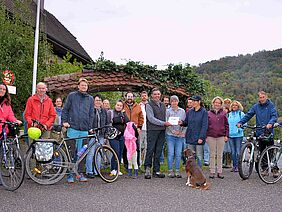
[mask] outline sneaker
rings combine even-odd
[[[124,175],[123,174],[123,173],[119,171],[118,174],[120,176]]]
[[[117,172],[116,170],[112,170],[110,173],[110,176],[114,176],[118,173]]]
[[[151,174],[150,167],[146,167],[145,174],[145,179],[151,179]]]
[[[165,178],[165,175],[163,173],[159,172],[155,172],[154,174],[153,172],[153,177],[158,178]]]
[[[80,175],[76,176],[76,179],[80,182],[86,182],[89,180],[85,177],[84,176],[82,173]]]
[[[204,166],[209,166],[209,162],[204,162]]]
[[[91,179],[95,178],[95,174],[91,173],[87,173],[85,174],[87,178],[91,178]]]
[[[239,172],[238,167],[235,167],[234,172]]]
[[[170,178],[174,178],[175,176],[174,172],[173,171],[169,171],[168,176]]]
[[[73,174],[69,174],[67,178],[67,183],[74,183],[74,179]]]
[[[177,178],[182,178],[182,177],[179,171],[176,171],[175,176]]]

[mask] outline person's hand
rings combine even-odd
[[[22,123],[20,120],[16,120],[16,123],[19,125],[23,124]]]
[[[47,125],[43,124],[44,130],[47,131],[48,129]]]
[[[165,122],[164,125],[164,126],[169,127],[167,126],[171,126],[173,125],[169,122]]]
[[[198,139],[198,144],[202,144],[203,142],[203,140],[202,139]]]
[[[182,125],[183,123],[182,119],[181,121],[180,119],[178,122],[178,125]]]
[[[70,124],[66,122],[64,124],[63,122],[63,126],[66,128],[69,128],[70,126]]]
[[[224,141],[227,142],[228,141],[228,137],[226,136],[224,136]]]
[[[268,129],[272,128],[272,124],[267,124],[266,127]]]
[[[237,123],[236,127],[237,126],[239,128],[243,127],[242,126],[242,124],[241,123]]]

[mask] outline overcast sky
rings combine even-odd
[[[77,39],[93,60],[97,59],[103,50],[105,58],[120,63],[124,63],[128,60],[140,61],[146,64],[157,65],[162,68],[169,63],[187,63],[194,65],[227,56],[234,56],[241,54],[253,53],[262,50],[271,50],[282,48],[282,0],[277,0],[45,0],[45,8],[57,18]]]

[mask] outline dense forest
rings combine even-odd
[[[196,69],[198,73],[202,75],[204,79],[211,81],[213,85],[221,89],[226,97],[229,97],[241,101],[246,111],[257,101],[257,92],[260,90],[264,90],[269,94],[269,98],[274,102],[279,112],[279,115],[282,116],[282,53],[282,49],[279,49],[271,51],[262,51],[252,54],[225,57],[220,59],[207,62],[199,65]]]

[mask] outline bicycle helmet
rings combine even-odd
[[[28,137],[34,140],[35,139],[39,139],[41,135],[41,130],[38,128],[34,127],[30,127],[28,130]]]

